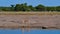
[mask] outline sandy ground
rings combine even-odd
[[[14,27],[19,26],[34,26],[39,27],[37,26],[41,27],[52,28],[60,29],[60,15],[0,15],[0,27],[5,26],[3,27],[7,26],[5,27],[10,26],[16,26]]]

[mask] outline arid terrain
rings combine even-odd
[[[28,27],[32,28],[36,28],[49,29],[60,29],[60,15],[36,15],[38,14],[32,15],[23,15],[25,14],[21,15],[10,15],[6,14],[8,15],[2,15],[1,13],[0,18],[0,28],[26,28],[24,27],[28,28]]]

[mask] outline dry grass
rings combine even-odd
[[[60,12],[0,12],[0,15],[60,15]]]

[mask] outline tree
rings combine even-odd
[[[31,5],[28,6],[29,10],[30,11],[36,11],[36,8]]]
[[[45,10],[50,11],[60,11],[60,6],[45,6],[41,4],[38,5],[34,7],[31,5],[28,6],[27,3],[25,3],[21,4],[12,5],[9,7],[0,7],[0,12],[1,10],[4,11],[47,11]]]
[[[56,9],[58,11],[60,11],[60,6],[57,6]]]
[[[14,11],[14,5],[11,5],[11,10]]]
[[[37,10],[38,11],[44,11],[45,10],[45,6],[41,4],[35,7]]]
[[[15,9],[17,11],[27,11],[28,9],[27,4],[25,3],[23,4],[16,4]]]
[[[55,8],[56,7],[47,7],[47,11],[56,11]]]

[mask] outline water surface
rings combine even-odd
[[[43,30],[33,29],[29,31],[25,30],[24,33],[25,34],[60,34],[60,30]],[[0,29],[0,34],[23,34],[21,29],[14,29],[16,30],[10,29]]]

